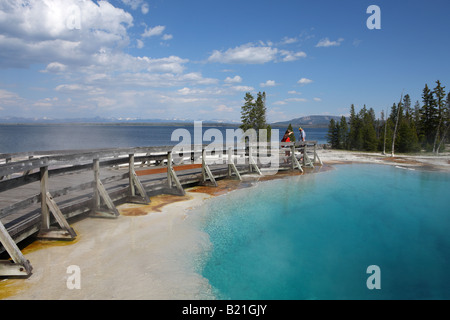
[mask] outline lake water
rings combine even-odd
[[[208,279],[219,299],[450,299],[450,199],[447,194],[450,189],[450,175],[446,173],[411,171],[390,166],[370,165],[340,165],[336,170],[261,183],[244,191],[240,190],[212,199],[194,212],[202,229],[210,235],[211,249],[202,256],[198,267],[201,274]],[[377,278],[370,282],[380,284],[380,289],[369,289],[366,282],[371,275]],[[368,273],[367,268],[373,265],[378,266],[380,272]]]
[[[11,153],[33,151],[66,150],[81,149],[116,148],[155,146],[167,146],[179,144],[179,140],[175,141],[171,141],[172,132],[177,129],[187,129],[194,139],[194,126],[159,126],[137,125],[68,125],[0,125],[0,153]],[[321,144],[326,143],[327,128],[312,128],[306,129],[307,135],[307,140],[316,140]],[[222,133],[224,140],[227,137],[226,132],[227,129],[237,130],[237,127],[211,127],[203,126],[203,133],[209,129],[217,129]],[[284,134],[284,129],[280,129],[279,142]],[[212,141],[204,141],[205,145]],[[295,132],[297,136],[299,132]]]

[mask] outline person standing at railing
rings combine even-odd
[[[291,142],[290,137],[290,135],[294,132],[287,129],[281,141],[282,142]],[[286,157],[290,156],[290,151],[285,151],[285,155]],[[285,157],[284,162],[287,163],[287,159]],[[284,145],[281,145],[281,147],[284,147]]]
[[[299,130],[300,135],[299,137],[299,141],[305,141],[306,139],[306,135],[305,130],[300,127]]]

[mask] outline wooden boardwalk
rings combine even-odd
[[[192,151],[180,157],[172,152],[173,147],[156,147],[92,150],[56,151],[43,153],[33,152],[13,154],[0,154],[0,253],[8,254],[10,259],[0,261],[0,276],[29,276],[32,271],[32,265],[22,254],[17,244],[30,237],[59,240],[72,240],[77,236],[69,224],[71,218],[84,216],[89,217],[116,218],[119,214],[115,206],[125,202],[146,204],[151,201],[151,197],[157,194],[184,195],[184,187],[202,184],[216,184],[216,179],[228,178],[241,179],[241,174],[252,173],[263,175],[264,169],[270,165],[258,162],[257,152],[250,148],[244,150],[215,148],[213,153],[207,153],[205,146],[192,146]],[[303,170],[301,166],[314,166],[315,162],[321,164],[316,152],[316,142],[299,143],[286,143],[283,148],[271,150],[278,158],[277,170]]]

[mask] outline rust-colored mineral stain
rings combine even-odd
[[[126,216],[143,216],[148,214],[152,212],[161,212],[162,208],[167,205],[172,203],[189,200],[192,198],[188,195],[184,196],[179,196],[162,194],[157,196],[151,197],[151,203],[147,205],[139,205],[131,207],[120,208],[119,211],[121,215]]]
[[[19,279],[11,278],[0,278],[0,300],[8,298],[16,295],[20,292],[28,289],[29,285],[26,279],[18,278]],[[23,248],[21,248],[21,252],[25,257],[29,254],[36,251],[53,247],[58,247],[72,245],[78,242],[80,237],[78,234],[75,239],[70,241],[46,240],[36,240],[27,245]]]
[[[213,196],[217,196],[222,195],[234,190],[246,187],[247,185],[238,180],[226,179],[222,180],[217,181],[217,187],[213,186],[197,186],[190,189],[189,188],[189,192],[200,193],[204,193]]]
[[[53,247],[57,247],[66,246],[72,245],[78,242],[80,237],[78,234],[77,237],[73,240],[68,241],[60,240],[62,241],[56,240],[38,240],[34,241],[21,250],[24,255],[25,255],[38,250],[45,249]]]
[[[401,158],[399,157],[387,157],[382,159],[387,162],[401,163],[402,164],[419,165],[421,165],[424,164],[420,162],[415,160]]]
[[[24,283],[25,280],[21,279],[3,280],[0,277],[0,300],[1,300],[17,295],[20,291],[24,291],[28,288],[27,284]]]

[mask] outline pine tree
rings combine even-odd
[[[263,92],[264,93],[258,92],[256,101],[254,107],[254,116],[253,127],[258,133],[259,129],[265,129],[267,128],[266,117],[266,94],[267,93]]]
[[[291,142],[295,142],[296,140],[295,134],[291,123],[290,123],[288,127],[288,131],[289,129],[292,133],[289,135],[290,141]]]
[[[257,138],[260,139],[259,132],[260,129],[268,129],[268,125],[266,121],[266,92],[258,92],[256,101],[254,98],[248,91],[244,97],[245,103],[241,108],[241,119],[242,123],[240,127],[244,132],[250,129],[254,129],[256,132]],[[264,137],[269,141],[270,137]]]
[[[423,104],[421,110],[420,129],[424,139],[423,143],[426,149],[431,150],[436,130],[438,123],[438,114],[435,100],[431,91],[426,84],[422,94]]]
[[[247,92],[244,98],[245,102],[245,103],[241,108],[241,121],[242,123],[240,127],[244,132],[253,127],[253,111],[255,104],[253,94],[252,96],[250,92]]]
[[[346,116],[342,116],[340,120],[339,126],[337,131],[338,135],[339,143],[339,149],[348,149],[348,139],[349,131],[347,121],[345,117]]]
[[[373,151],[377,150],[378,145],[378,141],[376,136],[375,123],[375,115],[372,107],[368,112],[365,104],[363,108],[360,112],[360,117],[362,121],[361,129],[362,139],[363,139],[362,144],[362,149],[366,151]]]
[[[450,127],[450,92],[447,96],[446,102],[446,106],[443,113],[444,113],[445,127],[437,148],[437,152],[442,149],[441,148],[442,144],[446,142],[445,141],[447,138]]]
[[[355,149],[360,149],[362,143],[361,142],[362,139],[360,131],[360,119],[359,119],[357,114],[356,114],[354,105],[352,104],[350,108],[349,129],[349,148],[350,150]]]
[[[338,149],[340,144],[338,130],[339,132],[339,128],[337,125],[335,120],[331,118],[328,128],[327,140],[330,145],[331,143],[331,148],[334,149]]]
[[[437,86],[434,88],[433,92],[435,96],[436,106],[437,104],[438,123],[433,144],[433,152],[438,152],[436,148],[438,141],[438,137],[442,134],[441,130],[445,111],[445,103],[446,105],[445,96],[445,87],[441,86],[441,84],[439,80],[436,81]]]

